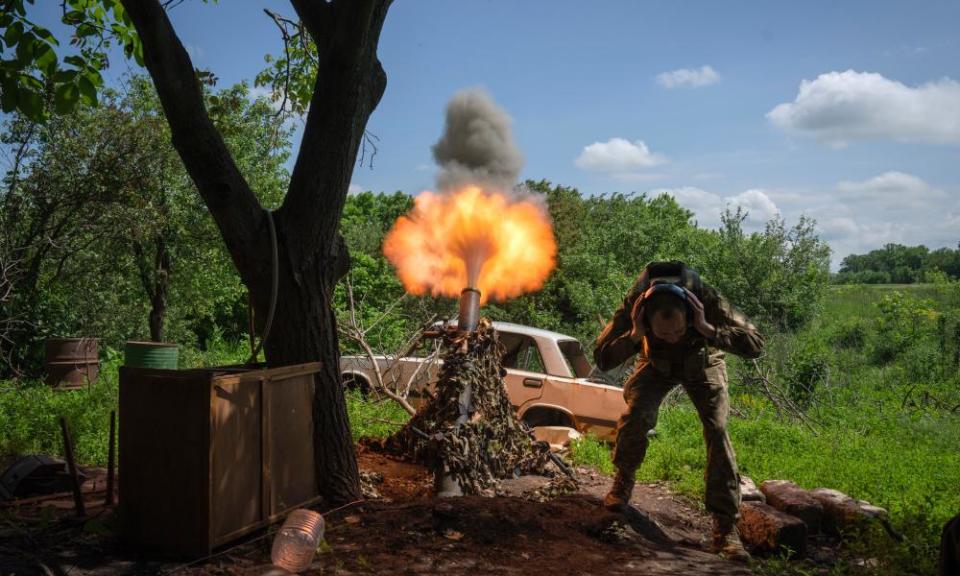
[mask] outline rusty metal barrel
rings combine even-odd
[[[98,338],[50,338],[45,341],[45,357],[46,383],[55,388],[65,390],[81,388],[88,383],[96,383],[99,373]]]

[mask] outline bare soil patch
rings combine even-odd
[[[650,536],[628,518],[605,511],[599,503],[609,484],[609,479],[581,468],[581,490],[542,502],[532,500],[532,493],[549,482],[547,478],[530,476],[504,482],[502,496],[441,499],[432,497],[432,477],[424,468],[365,451],[359,455],[361,468],[382,498],[357,503],[326,513],[326,541],[309,572],[328,574],[621,574],[750,575],[748,566],[727,561],[705,550],[710,520],[686,500],[673,496],[662,484],[639,485],[632,503],[665,529],[670,541]],[[255,575],[269,571],[271,531],[261,531],[205,560],[189,564],[138,557],[121,548],[112,532],[114,510],[102,508],[102,490],[86,493],[93,518],[75,519],[68,507],[69,495],[6,510],[0,537],[0,573],[93,575],[112,574]]]

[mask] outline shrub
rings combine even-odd
[[[821,341],[811,338],[798,340],[791,352],[784,368],[784,374],[787,390],[793,400],[802,406],[808,405],[817,389],[827,378],[829,371],[829,356],[826,348]]]
[[[860,320],[854,320],[839,324],[833,332],[831,340],[834,345],[842,349],[852,349],[859,350],[863,348],[867,338],[867,328],[864,322]]]

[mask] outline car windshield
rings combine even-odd
[[[579,341],[570,339],[572,340],[563,340],[558,342],[558,346],[562,354],[572,373],[578,378],[589,378],[593,369]]]

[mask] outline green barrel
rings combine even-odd
[[[178,362],[178,345],[171,343],[143,342],[129,341],[125,343],[124,356],[124,365],[135,367],[177,370]]]

